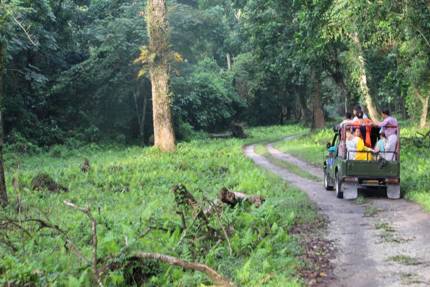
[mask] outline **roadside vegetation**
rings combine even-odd
[[[301,286],[297,272],[305,263],[298,258],[302,250],[296,238],[288,231],[300,224],[310,224],[317,219],[316,212],[304,193],[288,186],[281,180],[255,167],[252,162],[243,156],[242,149],[244,144],[269,138],[277,138],[297,132],[298,126],[251,129],[251,138],[244,140],[228,139],[219,140],[199,139],[179,144],[176,154],[164,154],[153,148],[110,146],[95,145],[74,149],[59,146],[49,151],[34,155],[7,153],[9,177],[15,179],[8,181],[11,204],[5,209],[0,211],[1,224],[6,224],[6,218],[15,219],[14,225],[3,225],[0,234],[0,285],[22,285],[91,286],[91,265],[81,261],[74,253],[67,239],[74,243],[85,258],[91,258],[92,251],[90,222],[85,214],[64,205],[65,199],[81,207],[90,207],[93,215],[97,221],[98,251],[99,269],[106,265],[110,268],[103,276],[103,283],[118,286],[140,285],[144,282],[146,286],[197,286],[211,283],[203,273],[186,271],[154,261],[144,263],[131,260],[129,256],[137,251],[156,252],[175,256],[185,260],[207,264],[238,284],[244,286]],[[211,219],[210,226],[219,231],[222,225],[228,232],[229,243],[224,239],[208,239],[203,227],[191,226],[185,236],[172,187],[181,183],[207,209],[209,200],[214,200],[222,187],[252,195],[262,195],[266,200],[259,208],[244,204],[232,208],[223,206],[218,219]],[[51,192],[45,189],[33,190],[32,181],[40,172],[49,175],[57,182],[67,188],[68,192]],[[91,166],[87,173],[82,172],[80,167],[85,157]],[[65,234],[43,225],[42,221],[47,222],[64,230]],[[187,225],[191,225],[192,219],[191,215],[185,217]],[[19,186],[14,191],[14,184]]]
[[[401,123],[401,190],[405,197],[418,203],[423,206],[426,210],[430,211],[430,188],[428,184],[430,181],[430,173],[428,169],[430,165],[430,138],[428,135],[428,129],[420,129],[407,122]],[[332,130],[328,128],[316,132],[312,132],[307,129],[308,133],[289,141],[282,141],[276,144],[276,147],[282,151],[290,153],[311,163],[317,166],[322,166],[323,161],[326,154],[326,146],[328,142],[331,142],[334,134]]]

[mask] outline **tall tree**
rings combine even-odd
[[[430,96],[430,28],[428,21],[430,14],[430,8],[428,1],[420,0],[415,1],[406,1],[402,2],[402,6],[403,21],[398,23],[400,32],[398,41],[402,43],[400,49],[401,65],[407,80],[410,85],[407,98],[408,110],[413,117],[418,114],[420,127],[424,128],[427,124]]]
[[[313,117],[312,124],[312,128],[324,128],[325,124],[325,120],[324,113],[322,106],[321,93],[321,81],[320,74],[315,71],[315,69],[312,69],[311,74],[311,80],[312,84],[311,89],[312,89],[311,94],[311,102]]]
[[[14,26],[18,32],[24,34],[28,41],[33,45],[37,45],[34,41],[22,22],[16,15],[20,10],[24,11],[25,10],[18,6],[19,2],[15,3],[12,1],[0,0],[0,77],[0,205],[5,206],[8,204],[8,199],[6,185],[4,163],[3,156],[4,134],[4,116],[5,88],[4,90],[5,83],[4,79],[7,71],[6,67],[7,51],[8,37],[13,38],[17,40],[15,33],[10,33],[13,35],[8,35]]]
[[[367,67],[367,63],[363,46],[362,34],[366,34],[377,25],[377,19],[367,15],[371,12],[377,10],[379,3],[369,3],[365,1],[334,0],[331,7],[327,12],[327,16],[329,20],[327,27],[327,32],[332,38],[334,40],[339,38],[350,45],[351,52],[354,56],[353,57],[356,61],[355,65],[358,67],[355,70],[357,79],[362,97],[363,97],[370,116],[375,119],[379,119],[379,114],[369,88]]]
[[[373,119],[379,119],[379,116],[376,105],[375,105],[368,86],[368,78],[366,70],[366,63],[361,41],[357,32],[353,32],[351,36],[352,42],[354,46],[354,50],[356,53],[358,63],[359,83],[360,89],[363,97],[364,97],[367,109],[368,109],[370,117]]]
[[[169,59],[171,54],[169,44],[169,28],[167,20],[167,8],[165,0],[148,0],[147,15],[148,34],[150,39],[149,44],[149,51],[151,52],[153,60],[149,66],[152,87],[153,107],[154,143],[161,151],[170,152],[175,150],[175,136],[173,128],[171,106],[171,97],[169,85]]]
[[[5,44],[0,37],[0,205],[5,206],[8,204],[8,199],[5,181],[5,177],[3,159],[3,117],[4,87],[3,78],[5,74],[6,70],[5,63]],[[1,32],[1,26],[0,29]]]

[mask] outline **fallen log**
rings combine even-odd
[[[228,204],[231,206],[234,206],[241,202],[248,202],[256,206],[256,207],[260,207],[265,200],[265,198],[261,196],[256,196],[254,195],[250,196],[240,192],[237,192],[231,191],[225,187],[224,187],[220,190],[219,194],[219,198],[223,203]]]
[[[131,258],[149,259],[156,260],[172,265],[178,266],[183,268],[187,270],[192,270],[202,272],[206,274],[217,286],[231,287],[236,286],[232,282],[218,273],[213,269],[206,265],[199,263],[188,262],[178,258],[166,255],[155,253],[136,252],[138,253],[133,254]]]
[[[233,136],[232,132],[225,132],[223,133],[213,133],[209,134],[209,137],[215,139],[225,139],[233,137]]]

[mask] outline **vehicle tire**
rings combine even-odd
[[[340,199],[344,198],[343,197],[343,193],[341,188],[342,188],[342,184],[337,173],[336,174],[335,179],[335,183],[336,197]]]
[[[325,168],[324,170],[324,186],[326,190],[333,190],[334,187],[331,185],[330,185],[329,181],[330,183],[330,179],[326,170]]]

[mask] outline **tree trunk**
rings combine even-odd
[[[339,72],[338,72],[334,75],[332,75],[332,77],[339,89],[340,89],[341,97],[344,101],[344,111],[345,113],[349,111],[349,104],[350,106],[349,99],[349,93],[346,85],[344,79],[343,75]]]
[[[231,68],[231,57],[230,53],[228,53],[226,54],[227,66],[228,70],[232,69]]]
[[[313,115],[312,128],[324,128],[325,124],[324,112],[322,107],[321,94],[321,81],[319,73],[318,75],[313,69],[311,73],[312,91],[311,97],[312,105],[312,113]]]
[[[366,103],[367,108],[369,112],[370,117],[373,119],[379,120],[379,114],[371,96],[369,91],[366,70],[365,65],[365,61],[362,46],[357,31],[352,36],[352,41],[355,46],[358,58],[359,72],[359,82],[361,91]]]
[[[298,98],[298,101],[300,105],[299,121],[300,120],[307,124],[308,123],[311,121],[311,112],[308,107],[307,104],[306,98],[302,92],[298,91],[297,90],[296,94]]]
[[[430,96],[424,97],[426,96],[422,96],[417,90],[416,94],[417,93],[418,98],[421,102],[422,106],[422,109],[420,119],[420,128],[425,128],[427,123],[428,112],[429,108],[429,102]]]
[[[142,94],[141,84],[142,83],[138,82],[136,89],[133,94],[134,101],[135,103],[136,115],[138,124],[139,132],[139,136],[141,139],[144,144],[145,134],[146,114],[147,109],[147,105],[148,99],[145,93],[143,92]],[[142,110],[139,109],[139,98],[142,97]]]
[[[168,60],[170,51],[169,50],[168,24],[167,19],[167,8],[165,0],[148,0],[148,29],[150,41],[149,49],[155,56],[154,61],[150,66],[150,71],[152,88],[153,106],[154,145],[164,152],[171,152],[176,150],[175,137],[173,128],[171,106],[169,83],[169,67]]]
[[[140,132],[143,142],[145,139],[145,129],[147,112],[148,98],[146,94],[147,93],[143,93],[143,102],[141,119],[140,126]]]
[[[8,199],[5,181],[4,163],[3,158],[3,145],[4,141],[3,134],[3,115],[4,93],[4,81],[3,81],[6,70],[5,65],[5,49],[4,44],[0,42],[0,205],[4,207],[8,204]]]

